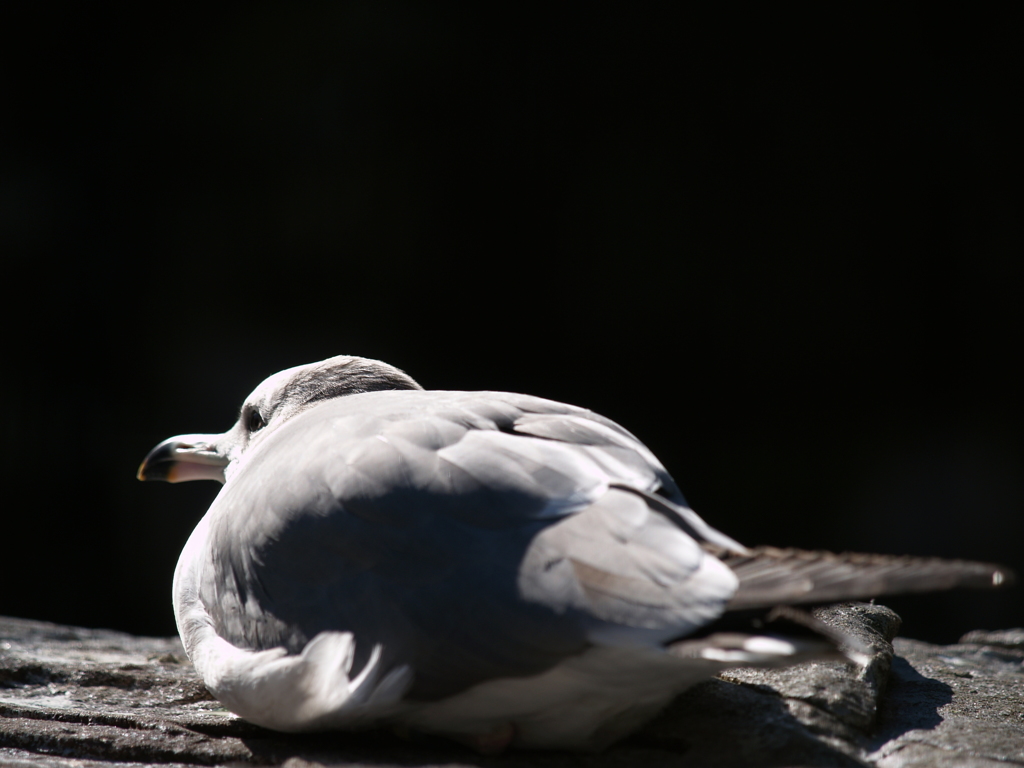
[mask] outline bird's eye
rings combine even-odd
[[[254,433],[266,426],[266,421],[257,409],[253,409],[248,416],[247,426],[250,433]]]

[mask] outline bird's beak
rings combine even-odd
[[[138,480],[164,480],[172,483],[204,479],[214,480],[225,483],[224,469],[230,461],[218,446],[224,435],[191,434],[172,437],[162,442],[150,451],[140,466],[137,474]]]

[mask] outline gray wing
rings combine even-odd
[[[211,510],[209,570],[202,597],[222,636],[239,646],[260,649],[282,645],[294,653],[321,630],[353,631],[357,645],[356,669],[378,643],[386,665],[410,664],[415,674],[412,697],[428,699],[446,695],[486,678],[538,673],[593,642],[654,642],[683,634],[719,616],[736,587],[735,577],[699,544],[740,548],[690,511],[666,471],[639,441],[619,426],[585,410],[526,396],[497,393],[378,392],[332,400],[294,418],[249,456],[225,486]]]

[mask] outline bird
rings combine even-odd
[[[599,750],[634,732],[689,687],[734,666],[782,666],[822,658],[858,659],[865,649],[796,608],[892,593],[1009,584],[1014,574],[1001,566],[976,562],[745,546],[708,524],[692,510],[667,470],[643,443],[616,422],[584,408],[520,393],[425,390],[405,372],[381,361],[343,355],[281,371],[267,378],[245,399],[235,424],[223,434],[186,434],[166,439],[144,457],[137,478],[177,482],[207,479],[224,484],[182,550],[173,577],[173,608],[182,643],[201,680],[227,709],[252,723],[287,733],[386,727],[446,736],[486,753],[513,748]]]

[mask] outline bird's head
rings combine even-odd
[[[244,400],[238,420],[229,430],[220,434],[187,434],[168,438],[152,449],[140,465],[137,476],[141,480],[162,480],[173,482],[207,479],[225,482],[235,464],[252,447],[257,445],[289,419],[325,400],[372,391],[422,389],[413,379],[399,369],[379,361],[349,356],[337,356],[326,360],[284,370],[267,378]]]

